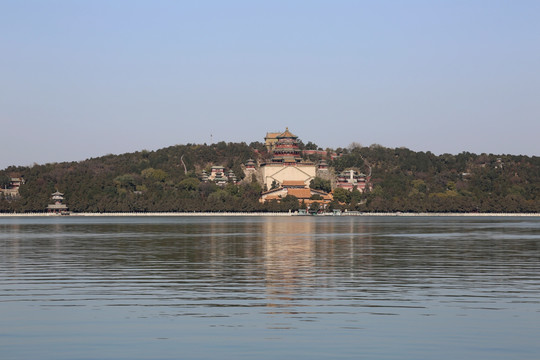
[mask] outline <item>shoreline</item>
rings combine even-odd
[[[249,216],[262,217],[268,217],[313,216],[309,215],[300,215],[297,213],[278,212],[274,213],[248,212],[120,212],[118,213],[71,213],[68,215],[63,215],[43,213],[0,213],[0,218],[3,217],[224,217],[222,216],[231,217]],[[339,215],[335,215],[331,213],[321,214],[315,216],[322,216],[326,217],[331,216],[385,217],[540,217],[540,213],[403,213],[399,212],[393,213],[367,213],[345,212]]]

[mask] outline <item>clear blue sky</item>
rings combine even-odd
[[[93,1],[0,1],[0,166],[82,160],[91,157],[146,149],[151,150],[178,144],[213,142],[262,141],[266,131],[281,131],[287,126],[305,142],[312,141],[324,148],[346,146],[353,142],[444,153],[462,152],[540,155],[540,1],[359,1]]]

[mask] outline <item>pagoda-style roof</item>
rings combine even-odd
[[[58,192],[53,193],[51,198],[54,200],[59,201],[64,200],[63,194],[64,196],[64,194],[57,191]]]
[[[279,132],[267,132],[267,134],[265,138],[266,139],[275,139],[280,135],[283,133]]]
[[[286,131],[277,136],[278,139],[287,138],[292,138],[296,139],[299,137],[293,134],[289,131],[288,127],[286,127]]]

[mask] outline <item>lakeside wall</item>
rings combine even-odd
[[[71,213],[67,216],[57,214],[41,213],[0,213],[0,217],[128,217],[126,216],[135,217],[144,217],[159,216],[163,217],[210,216],[291,216],[295,214],[291,213],[281,212],[271,213],[267,212],[265,213],[243,212],[205,212],[113,212],[111,213]]]
[[[259,217],[263,216],[274,217],[303,216],[297,213],[287,212],[266,212],[262,213],[254,212],[120,212],[116,213],[71,213],[69,217],[157,217],[183,217],[206,216],[210,217],[214,216],[255,216]],[[405,217],[498,217],[540,217],[540,213],[370,213],[348,212],[344,212],[340,215],[335,215],[331,213],[320,214],[316,216],[349,216],[378,217],[398,216]],[[0,217],[62,217],[62,215],[43,213],[0,213]]]

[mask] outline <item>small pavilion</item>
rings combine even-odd
[[[52,194],[52,199],[54,203],[55,204],[48,204],[47,209],[48,213],[55,214],[68,214],[68,207],[64,204],[62,203],[64,199],[63,194],[64,196],[64,194],[57,191],[56,192]]]

